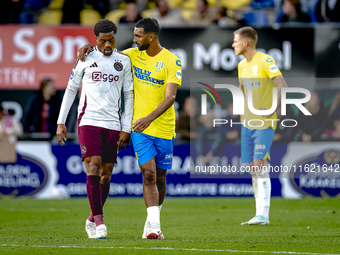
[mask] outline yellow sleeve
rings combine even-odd
[[[131,55],[134,49],[135,48],[129,48],[120,52],[122,52],[122,53],[130,57],[132,57],[129,55]]]
[[[167,83],[174,83],[179,85],[177,86],[181,86],[182,78],[182,74],[181,61],[178,59],[180,58],[174,57],[176,58],[171,58],[168,62],[167,79]]]
[[[263,62],[262,66],[263,70],[267,77],[269,77],[271,79],[277,76],[282,75],[282,74],[276,65],[275,61],[272,57],[268,56]]]
[[[238,67],[238,77],[240,85],[244,85],[243,82],[242,78],[240,74],[241,66],[241,62],[239,62]]]

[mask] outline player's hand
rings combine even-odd
[[[58,141],[62,144],[60,145],[64,145],[64,141],[68,140],[67,139],[67,129],[65,125],[63,124],[58,124],[57,133],[56,131]]]
[[[83,46],[78,50],[77,55],[77,56],[83,63],[85,60],[85,56],[89,54],[90,53],[93,46],[94,45],[88,44],[87,44]]]
[[[143,118],[142,118],[136,121],[132,124],[133,126],[132,130],[137,133],[141,133],[142,132],[151,124],[152,120],[150,118],[146,117],[145,117]]]
[[[122,131],[119,133],[118,150],[118,151],[122,151],[123,149],[127,149],[129,144],[130,137],[130,133],[129,133]]]
[[[270,118],[275,112],[274,113],[267,115],[261,115],[266,118]],[[268,110],[268,109],[261,107],[260,106],[260,110]]]

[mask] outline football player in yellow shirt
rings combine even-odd
[[[134,81],[133,80],[135,98],[134,103],[134,108],[132,138],[133,145],[138,162],[143,174],[143,194],[147,210],[147,217],[144,228],[142,238],[153,239],[163,239],[164,237],[160,228],[160,213],[166,192],[166,171],[172,167],[172,162],[175,132],[175,116],[174,103],[177,92],[177,88],[181,86],[182,76],[181,62],[178,57],[165,48],[161,46],[158,37],[160,31],[160,27],[156,19],[148,18],[139,21],[136,25],[134,31],[134,41],[138,48],[132,48],[122,51],[122,53],[128,55],[131,61]],[[79,59],[84,59],[84,53],[91,51],[91,45],[86,45],[80,50]]]
[[[268,55],[256,51],[256,45],[258,37],[256,31],[250,27],[244,27],[234,31],[234,36],[233,47],[236,55],[242,55],[246,58],[240,62],[238,66],[238,75],[240,84],[240,88],[245,96],[245,109],[241,121],[246,126],[242,126],[241,135],[241,155],[243,163],[248,163],[251,170],[252,181],[256,206],[256,212],[255,217],[246,222],[241,223],[241,225],[269,225],[269,215],[271,187],[269,172],[263,171],[262,166],[267,166],[267,162],[270,157],[270,149],[276,127],[276,121],[277,117],[275,112],[269,116],[262,116],[253,114],[248,107],[248,89],[252,88],[252,100],[254,108],[258,110],[266,110],[271,108],[273,101],[273,87],[277,88],[278,107],[281,101],[281,88],[288,87],[280,71],[277,67],[273,58]]]

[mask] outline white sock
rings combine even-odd
[[[160,214],[159,207],[157,206],[152,206],[147,208],[147,220],[150,221],[151,225],[153,223],[160,223]]]
[[[158,206],[159,212],[161,212],[162,206],[162,204]]]
[[[270,178],[266,177],[267,178],[259,177],[257,182],[258,188],[258,197],[256,200],[256,215],[260,215],[266,218],[267,219],[269,219],[270,198],[271,196],[271,183]]]
[[[256,174],[252,174],[252,185],[254,190],[254,194],[256,209],[256,214],[254,215],[258,215],[259,212],[258,203],[259,205],[258,200],[259,200],[258,193],[258,178]]]

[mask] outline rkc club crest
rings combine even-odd
[[[156,65],[157,70],[163,69],[162,68],[164,64],[164,62],[158,61]]]
[[[254,65],[252,70],[253,72],[253,74],[257,74],[258,70],[258,65]]]

